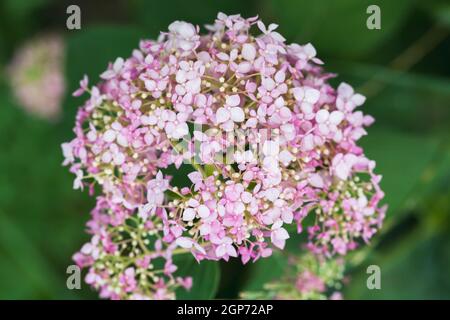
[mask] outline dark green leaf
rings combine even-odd
[[[250,263],[248,266],[250,269],[249,273],[249,278],[243,286],[241,291],[254,291],[261,290],[265,284],[271,281],[278,279],[282,277],[287,265],[287,258],[279,253],[280,252],[275,252],[272,256],[268,258],[264,258],[260,259],[254,263]]]
[[[408,134],[386,128],[376,127],[368,129],[369,134],[363,138],[361,143],[368,157],[375,160],[377,164],[376,173],[381,174],[383,178],[381,185],[386,195],[385,202],[389,205],[388,216],[396,213],[399,209],[404,208],[407,204],[408,197],[420,181],[421,177],[428,165],[432,160],[438,150],[438,142],[434,139],[412,134]]]
[[[190,291],[186,291],[185,289],[181,288],[177,290],[177,299],[210,299],[214,298],[220,281],[220,274],[219,263],[212,261],[203,261],[199,263],[189,254],[174,258],[174,262],[178,268],[176,275],[185,277],[189,276],[193,278],[193,285]]]
[[[363,0],[330,1],[324,0],[310,1],[306,0],[270,0],[271,7],[277,18],[274,22],[280,24],[280,30],[291,39],[300,42],[311,42],[318,48],[319,53],[324,51],[338,56],[359,55],[364,54],[380,45],[392,37],[407,17],[412,7],[413,1],[407,0],[392,1],[388,0],[375,1]],[[368,5],[379,5],[381,12],[381,30],[369,30],[366,25],[366,21],[369,16],[366,12]]]

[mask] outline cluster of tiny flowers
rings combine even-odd
[[[308,253],[302,256],[290,256],[287,268],[284,273],[286,275],[279,279],[273,281],[264,285],[262,290],[245,292],[241,293],[241,297],[245,299],[268,299],[291,300],[339,300],[344,299],[340,291],[345,280],[344,275],[344,262],[342,258],[334,259],[327,259],[322,256]]]
[[[83,245],[80,251],[74,255],[74,259],[79,267],[90,267],[85,281],[98,290],[102,298],[119,299],[146,300],[175,299],[174,290],[179,287],[190,289],[192,282],[191,277],[176,277],[172,274],[178,269],[172,260],[173,255],[177,254],[176,245],[167,242],[161,235],[163,231],[162,219],[164,214],[161,210],[157,210],[151,218],[143,220],[133,210],[113,202],[106,197],[98,197],[97,205],[92,212],[92,218],[88,223],[88,231],[92,236],[91,241]]]
[[[245,19],[237,15],[228,16],[220,13],[206,35],[199,35],[199,28],[185,22],[175,21],[157,41],[144,40],[128,59],[117,58],[101,76],[103,82],[90,88],[85,76],[74,96],[89,92],[91,96],[79,110],[74,130],[77,137],[62,146],[66,164],[75,175],[74,188],[87,188],[93,193],[96,185],[100,186],[102,197],[98,200],[109,204],[106,216],[113,222],[96,222],[105,226],[91,230],[97,240],[101,229],[110,239],[116,227],[127,225],[127,218],[154,227],[153,233],[158,235],[158,250],[166,250],[164,256],[169,261],[174,250],[190,251],[197,260],[227,260],[231,257],[239,257],[243,263],[270,256],[274,248],[283,249],[289,236],[287,225],[296,224],[298,233],[306,226],[307,217],[313,216],[314,225],[307,227],[309,236],[308,248],[316,254],[327,256],[345,253],[368,239],[380,228],[385,209],[378,206],[383,194],[379,187],[380,177],[373,173],[375,164],[364,156],[363,150],[355,142],[366,133],[364,128],[373,122],[373,118],[355,110],[365,99],[344,82],[336,90],[327,82],[333,75],[324,72],[313,45],[286,44],[275,24],[266,26],[256,18]],[[102,257],[90,258],[88,264],[98,280],[96,287],[107,286],[121,292],[117,297],[127,297],[133,292],[144,293],[140,283],[127,294],[117,281],[127,272],[137,279],[135,246],[129,247],[128,241],[126,249],[111,253],[102,246]],[[188,175],[190,186],[173,185],[169,169],[188,165],[193,170]],[[132,255],[106,278],[97,277],[102,270],[110,270],[103,259],[122,257],[127,253]],[[179,282],[169,273],[163,285],[167,292]],[[139,254],[155,245],[151,241],[143,247],[137,239]],[[250,32],[251,28],[261,31],[257,37]],[[144,276],[143,284],[152,282]]]
[[[8,67],[9,80],[14,93],[21,106],[29,113],[48,120],[56,120],[60,114],[62,101],[65,92],[64,67],[64,55],[65,45],[63,40],[59,35],[53,34],[44,34],[29,41],[22,46],[15,55],[11,63]]]

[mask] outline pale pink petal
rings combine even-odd
[[[192,221],[195,217],[196,213],[194,209],[190,208],[186,208],[183,212],[183,221]]]
[[[200,205],[197,209],[198,214],[200,218],[206,218],[210,215],[210,211],[208,207],[204,205]]]
[[[255,59],[256,55],[256,51],[255,47],[251,44],[249,44],[247,43],[243,45],[241,55],[242,53],[243,58],[249,61],[253,61]]]
[[[188,249],[192,248],[193,244],[193,243],[192,239],[185,237],[178,237],[175,242],[178,246],[183,248]]]
[[[311,186],[318,188],[322,188],[324,187],[324,183],[322,177],[318,174],[311,174],[308,180]]]
[[[236,95],[227,96],[226,101],[226,105],[233,107],[234,107],[238,106],[240,102],[240,98],[238,94],[234,94]]]
[[[329,111],[324,109],[320,109],[316,114],[316,118],[315,116],[316,122],[321,123],[325,122],[329,117]]]
[[[306,88],[305,93],[305,100],[308,102],[312,104],[314,104],[318,101],[320,96],[320,92],[318,90],[311,88]]]
[[[217,123],[221,123],[226,122],[229,118],[230,120],[230,113],[226,108],[222,107],[221,107],[217,110],[216,115],[216,117]]]
[[[230,109],[231,113],[231,119],[235,122],[243,122],[245,119],[245,115],[243,109],[239,107],[234,107]]]

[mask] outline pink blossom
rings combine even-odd
[[[285,241],[289,238],[289,234],[288,233],[285,229],[280,227],[281,228],[277,228],[271,232],[271,240],[274,245],[281,249],[283,249],[285,245]]]
[[[309,221],[305,247],[314,254],[323,256],[342,255],[357,248],[357,243],[368,242],[381,227],[386,210],[380,203],[384,195],[379,185],[380,177],[374,174],[375,162],[367,159],[358,142],[374,119],[353,108],[362,105],[365,99],[345,83],[335,89],[327,82],[331,76],[323,69],[312,44],[286,44],[275,24],[264,25],[257,17],[246,19],[239,16],[219,13],[214,24],[207,27],[208,33],[201,36],[198,26],[175,20],[157,41],[143,40],[129,58],[116,58],[101,75],[102,81],[89,89],[90,98],[78,110],[73,140],[62,145],[64,163],[75,176],[74,187],[101,192],[87,227],[92,239],[73,257],[77,263],[88,268],[88,282],[104,297],[112,299],[174,299],[176,287],[192,287],[192,279],[179,277],[179,266],[173,256],[180,253],[190,253],[200,264],[204,260],[227,260],[237,257],[244,263],[268,257],[276,250],[283,250],[294,229],[302,233],[305,221]],[[310,277],[298,285],[322,292],[322,285]],[[77,95],[87,91],[87,78],[82,79]],[[184,178],[180,169],[185,167],[192,171]],[[254,24],[260,30],[259,34],[251,34]]]
[[[73,92],[73,96],[77,97],[82,95],[82,94],[88,90],[88,79],[87,75],[84,75],[83,79],[80,82],[80,88]]]

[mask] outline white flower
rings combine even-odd
[[[331,112],[331,114],[328,110],[322,109],[316,113],[315,119],[317,123],[319,132],[324,136],[326,136],[330,134],[334,134],[335,141],[339,141],[343,135],[339,131],[338,126],[342,121],[345,115],[340,111],[336,110]]]
[[[301,110],[306,114],[311,114],[313,111],[313,105],[318,102],[318,101],[320,97],[320,92],[316,89],[310,87],[304,86],[306,87],[296,87],[292,89],[293,94],[295,99],[300,103]]]
[[[185,51],[191,51],[197,46],[199,37],[196,28],[192,24],[182,21],[175,21],[169,25],[169,39],[168,44],[173,48],[179,48]]]
[[[244,59],[249,61],[253,61],[255,59],[256,55],[256,50],[253,44],[245,43],[242,48],[242,50],[241,54]]]
[[[245,116],[244,112],[242,108],[238,106],[240,102],[240,98],[238,94],[232,95],[227,97],[224,107],[219,108],[216,113],[216,120],[218,124],[222,124],[222,128],[226,131],[230,131],[234,128],[234,123],[239,123],[245,121]]]

